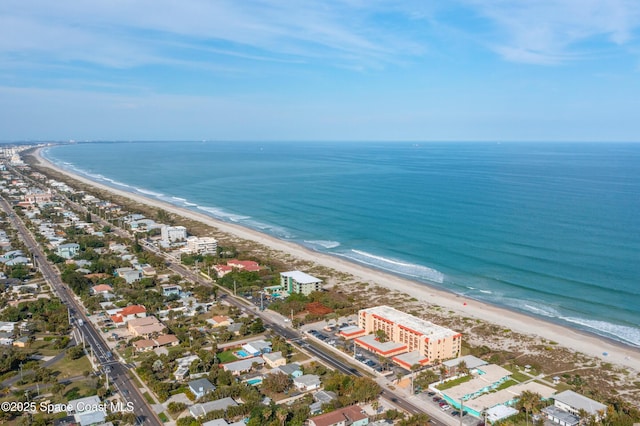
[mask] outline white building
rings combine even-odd
[[[322,291],[322,280],[300,271],[281,272],[281,285],[289,294],[300,293],[307,295],[315,291]]]
[[[171,243],[178,241],[182,241],[187,239],[187,229],[183,226],[173,226],[163,225],[161,229],[161,234],[162,240],[166,242]]]
[[[198,237],[192,236],[187,238],[187,250],[189,253],[200,254],[215,254],[217,250],[217,240],[212,237]]]

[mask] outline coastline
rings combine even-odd
[[[40,165],[71,177],[86,184],[149,206],[157,207],[186,218],[198,221],[238,238],[258,243],[296,258],[352,275],[365,282],[371,283],[412,296],[420,301],[440,306],[451,311],[456,315],[478,319],[524,334],[541,337],[559,343],[559,345],[609,363],[625,366],[640,372],[640,351],[629,346],[537,318],[475,300],[466,298],[388,273],[345,260],[339,257],[313,251],[294,243],[281,240],[254,230],[230,223],[165,202],[111,187],[91,180],[58,167],[41,156],[39,147],[33,154]]]

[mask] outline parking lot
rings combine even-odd
[[[466,426],[475,426],[483,422],[481,420],[469,414],[465,411],[462,412],[454,407],[450,406],[447,402],[434,392],[424,392],[419,394],[419,398],[425,402],[425,404],[436,407],[444,412],[446,412],[456,419],[460,419],[462,416],[462,424]]]
[[[356,360],[372,370],[384,375],[395,375],[399,373],[405,375],[410,372],[405,370],[388,360],[381,362],[381,358],[378,355],[363,348],[356,346],[353,341],[348,341],[339,335],[340,328],[350,325],[347,321],[330,326],[323,322],[312,324],[305,327],[305,332],[310,336],[325,344],[332,346],[346,353],[353,355]]]

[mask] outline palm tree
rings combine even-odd
[[[533,413],[539,411],[541,403],[541,395],[537,393],[529,391],[523,391],[517,403],[517,408],[525,410],[526,419],[526,423],[528,426],[528,417],[530,412]]]

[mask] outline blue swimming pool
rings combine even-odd
[[[243,350],[240,350],[236,351],[236,353],[239,357],[244,358],[250,357],[250,354]]]
[[[257,385],[262,383],[263,379],[260,377],[256,378],[255,378],[248,380],[247,379],[247,383],[251,385]]]

